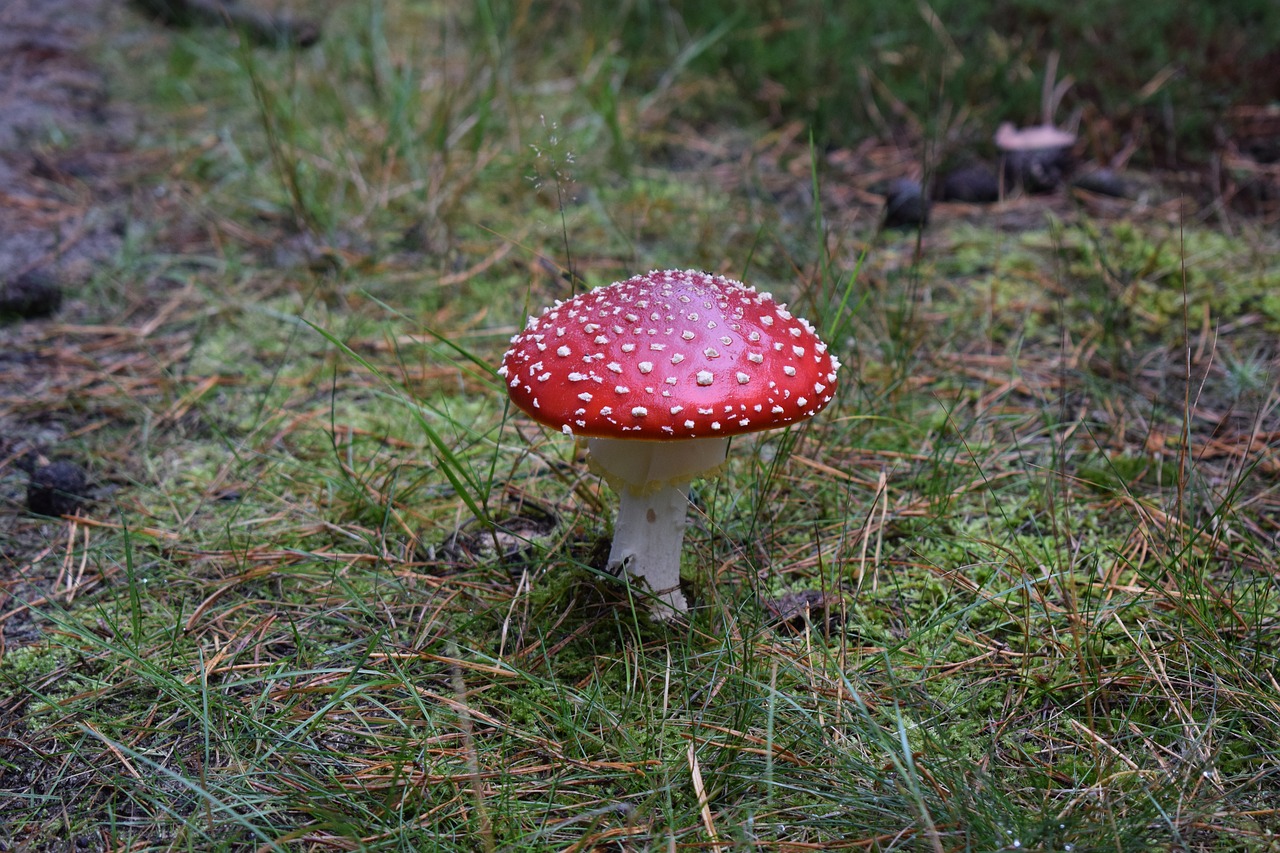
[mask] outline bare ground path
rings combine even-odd
[[[3,0],[0,4],[0,614],[0,651],[35,640],[39,633],[24,603],[51,594],[57,583],[52,573],[67,527],[26,513],[30,478],[42,465],[59,460],[84,475],[83,498],[102,493],[116,462],[105,457],[86,458],[77,438],[119,423],[118,392],[152,369],[139,359],[141,338],[129,330],[147,318],[129,310],[154,289],[151,280],[117,281],[105,289],[99,279],[121,251],[132,228],[155,214],[146,177],[162,167],[163,155],[139,148],[139,111],[113,100],[107,75],[91,58],[101,34],[121,8],[111,0]]]
[[[117,262],[127,243],[143,250],[164,245],[176,254],[204,237],[168,174],[172,153],[144,143],[145,108],[116,100],[110,74],[94,61],[95,54],[114,47],[104,39],[165,39],[164,29],[147,27],[147,19],[176,26],[218,24],[213,6],[255,43],[309,45],[320,37],[318,24],[233,0],[133,0],[0,0],[0,651],[34,641],[40,635],[25,604],[58,593],[63,580],[58,565],[70,527],[31,515],[28,509],[51,516],[73,512],[81,501],[105,500],[131,479],[130,435],[160,410],[152,410],[175,387],[175,366],[191,348],[192,329],[183,323],[185,304],[181,290],[158,269],[138,264],[121,273]],[[32,484],[51,461],[72,469],[82,480],[68,502],[36,502]]]
[[[119,238],[96,204],[84,204],[82,189],[92,188],[91,178],[132,140],[135,126],[128,111],[111,104],[106,78],[84,54],[90,35],[100,29],[110,4],[104,0],[8,0],[0,10],[0,273],[8,280],[38,268],[73,277],[85,274],[84,265],[104,258],[119,248]],[[51,156],[55,143],[72,144],[75,156]]]

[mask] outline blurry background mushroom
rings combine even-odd
[[[654,616],[667,617],[688,608],[680,586],[680,559],[691,480],[714,473],[725,461],[730,436],[788,425],[812,417],[833,399],[839,362],[809,323],[794,316],[768,295],[721,276],[691,271],[656,271],[585,293],[547,309],[515,336],[498,372],[506,379],[511,400],[532,418],[572,436],[587,438],[591,464],[621,496],[608,567],[641,578],[659,598]]]
[[[1006,189],[1020,189],[1032,193],[1050,192],[1059,185],[1072,166],[1071,150],[1076,138],[1074,134],[1051,126],[1043,125],[1019,129],[1007,122],[1000,125],[995,136],[996,147],[1001,151]]]
[[[1001,155],[1006,192],[1019,189],[1031,193],[1053,192],[1070,172],[1073,165],[1072,148],[1076,141],[1076,134],[1054,126],[1053,117],[1059,103],[1074,82],[1069,75],[1058,82],[1056,76],[1059,57],[1057,52],[1051,52],[1047,61],[1041,100],[1041,124],[1017,129],[1010,121],[999,124],[995,136],[995,144]]]

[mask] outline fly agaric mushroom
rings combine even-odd
[[[691,479],[715,473],[724,463],[730,436],[788,425],[814,416],[833,399],[839,362],[809,323],[792,315],[769,295],[726,278],[695,271],[655,271],[585,293],[546,309],[513,338],[498,373],[506,379],[511,400],[533,419],[571,436],[586,438],[592,465],[621,496],[607,569],[643,578],[661,602],[654,615],[666,617],[688,609],[680,587],[680,558]]]

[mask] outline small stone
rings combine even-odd
[[[74,513],[87,499],[87,478],[82,468],[68,461],[57,461],[38,468],[32,473],[27,492],[27,506],[29,511],[35,514],[56,517]]]
[[[1004,162],[1005,179],[1009,186],[1018,187],[1029,193],[1039,194],[1052,192],[1061,184],[1065,175],[1069,174],[1072,167],[1072,156],[1069,148],[1048,148],[1006,152]]]
[[[788,593],[774,599],[761,599],[761,603],[774,620],[777,627],[790,633],[802,632],[810,623],[822,630],[832,631],[838,628],[844,615],[840,594],[811,588]]]
[[[62,305],[63,291],[57,280],[45,270],[35,269],[26,272],[0,286],[0,322],[44,318],[56,313]]]
[[[929,207],[919,183],[908,179],[900,179],[893,182],[886,195],[884,218],[884,226],[888,228],[900,228],[922,227],[928,223]]]
[[[1129,188],[1123,178],[1115,172],[1109,169],[1097,169],[1078,176],[1073,182],[1073,187],[1100,195],[1118,198],[1126,198],[1130,196]]]
[[[944,177],[939,194],[940,200],[947,201],[969,203],[992,203],[999,200],[1000,192],[999,179],[995,171],[986,165],[976,164],[954,169]]]

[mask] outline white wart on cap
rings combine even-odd
[[[770,296],[724,277],[695,271],[654,271],[556,303],[513,338],[498,373],[506,379],[512,402],[536,420],[575,436],[663,440],[730,435],[774,428],[811,417],[831,402],[840,363],[808,322],[794,316]]]

